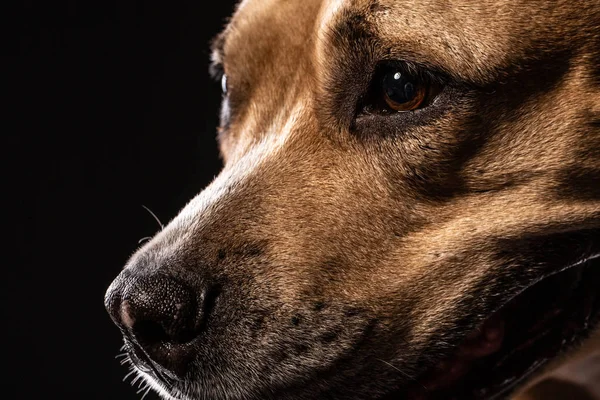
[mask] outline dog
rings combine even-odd
[[[600,287],[600,5],[599,1],[465,0],[243,0],[223,32],[214,40],[211,72],[224,88],[218,141],[224,165],[222,172],[157,235],[137,250],[105,294],[105,307],[122,333],[132,369],[166,399],[284,399],[585,399],[598,398]]]

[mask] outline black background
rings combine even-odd
[[[2,110],[7,119],[3,150],[8,182],[3,185],[5,232],[10,236],[2,270],[2,362],[9,367],[2,374],[2,397],[13,399],[138,399],[142,396],[122,380],[127,371],[115,358],[122,343],[119,334],[103,308],[104,292],[143,237],[155,234],[159,225],[141,205],[149,207],[165,224],[218,173],[221,166],[215,139],[221,86],[208,77],[210,39],[219,32],[234,8],[234,1],[207,2],[199,1],[159,2],[118,1],[20,2],[16,10],[8,14],[17,34],[8,51],[8,105]]]

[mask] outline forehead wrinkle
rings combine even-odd
[[[507,56],[513,53],[509,50],[511,35],[502,35],[510,24],[510,17],[500,25],[495,21],[489,21],[486,28],[481,26],[482,20],[486,21],[486,14],[477,6],[464,4],[459,1],[448,3],[436,1],[427,1],[416,3],[412,1],[397,1],[391,2],[383,0],[381,11],[370,13],[367,18],[372,25],[377,26],[377,36],[391,58],[404,59],[436,67],[459,79],[483,84],[496,76],[498,67]],[[501,5],[493,9],[499,14]]]
[[[541,57],[548,51],[562,52],[569,48],[590,33],[586,27],[593,18],[589,18],[594,2],[581,2],[582,7],[589,6],[588,13],[581,11],[581,22],[573,23],[572,7],[564,0],[554,2],[523,0],[482,0],[475,2],[467,0],[377,0],[378,8],[368,16],[372,23],[378,27],[379,38],[390,50],[390,55],[397,58],[412,54],[428,60],[436,65],[440,65],[454,77],[478,84],[487,84],[502,77],[505,72],[517,64]]]
[[[437,57],[435,52],[430,51],[429,40],[426,36],[419,37],[408,34],[400,34],[395,37],[389,34],[383,24],[390,24],[382,18],[399,19],[402,15],[388,7],[382,6],[380,0],[363,0],[349,1],[338,0],[330,2],[323,2],[319,15],[320,23],[316,24],[318,28],[316,35],[315,58],[323,87],[332,72],[341,73],[341,69],[346,70],[354,70],[361,68],[363,74],[368,74],[376,65],[377,61],[393,60],[408,61],[458,77],[463,69],[459,68],[453,69],[453,63],[448,63],[448,56]]]
[[[318,33],[326,29],[336,18],[340,14],[343,9],[348,9],[350,6],[349,2],[344,0],[334,0],[330,1],[323,1],[320,9],[318,19],[320,23],[316,25],[318,29]]]
[[[372,0],[353,0],[349,1],[341,0],[334,0],[332,1],[322,1],[318,16],[319,23],[315,25],[317,29],[316,34],[320,48],[329,48],[331,37],[345,33],[350,30],[355,33],[359,33],[364,30],[364,26],[358,27],[356,21],[366,22],[370,7],[376,1]],[[375,26],[368,26],[369,29],[375,32]]]
[[[517,58],[523,57],[539,33],[530,32],[531,26],[523,15],[522,4],[502,2],[491,8],[460,0],[450,2],[433,0],[416,1],[408,0],[363,0],[347,1],[336,0],[329,2],[323,2],[319,16],[320,20],[317,33],[317,61],[323,64],[335,62],[332,51],[349,54],[356,50],[354,46],[358,39],[372,47],[371,61],[396,60],[413,62],[445,73],[461,81],[484,85],[493,81]],[[328,65],[320,65],[325,72]]]

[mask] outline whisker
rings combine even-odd
[[[124,378],[123,377],[123,382],[125,382],[131,375],[136,373],[137,372],[136,370],[132,368],[132,370],[126,374]]]
[[[146,385],[148,384],[144,381],[146,380],[141,379],[138,385],[138,388],[142,387],[142,391],[146,386],[141,387],[143,386],[142,385],[146,384]]]
[[[161,228],[162,229],[164,229],[164,226],[157,216],[147,207],[144,205],[141,206],[148,211],[154,218],[157,222]]]
[[[150,385],[147,383],[145,383],[143,387],[142,387],[138,390],[137,390],[136,394],[138,394],[142,392],[143,391],[148,389]]]
[[[376,360],[380,361],[384,363],[405,376],[412,380],[414,380],[416,379],[412,376],[406,373],[397,367],[390,363],[382,359],[377,358]]]
[[[139,244],[140,244],[144,241],[152,239],[151,238],[149,235],[148,237],[144,237],[139,240],[138,243]]]
[[[146,374],[138,370],[133,364],[133,362],[127,352],[123,352],[116,355],[115,358],[120,360],[120,365],[130,364],[129,370],[123,378],[123,382],[127,382],[134,374],[135,376],[130,380],[129,384],[133,387],[137,387],[136,395],[143,392],[141,400],[145,399],[153,388],[153,382],[150,381]],[[156,369],[154,372],[157,374],[160,379],[155,384],[159,386],[166,394],[172,391],[174,384],[173,380]],[[125,350],[127,346],[123,344],[121,351]],[[175,397],[170,397],[174,400],[176,400]]]
[[[151,387],[152,386],[148,385],[146,391],[143,395],[141,399],[141,400],[145,400],[144,399],[150,391]]]
[[[408,374],[392,364],[382,359],[376,358],[376,360],[380,361],[389,366],[395,370],[399,372],[403,375],[407,377],[412,381],[416,382],[417,383],[425,390],[427,390],[427,388],[425,386],[418,382],[418,380],[413,376]]]
[[[131,385],[134,386],[142,377],[143,376],[139,374],[132,380]],[[143,383],[144,381],[142,380],[141,382]]]

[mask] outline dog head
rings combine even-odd
[[[222,121],[218,136],[224,164],[222,173],[155,237],[136,252],[106,294],[106,307],[122,331],[135,368],[167,399],[274,399],[495,398],[509,394],[531,372],[584,339],[599,319],[600,304],[593,294],[600,285],[600,46],[600,7],[597,2],[535,1],[471,1],[314,0],[244,0],[214,45],[213,72],[223,83]]]

